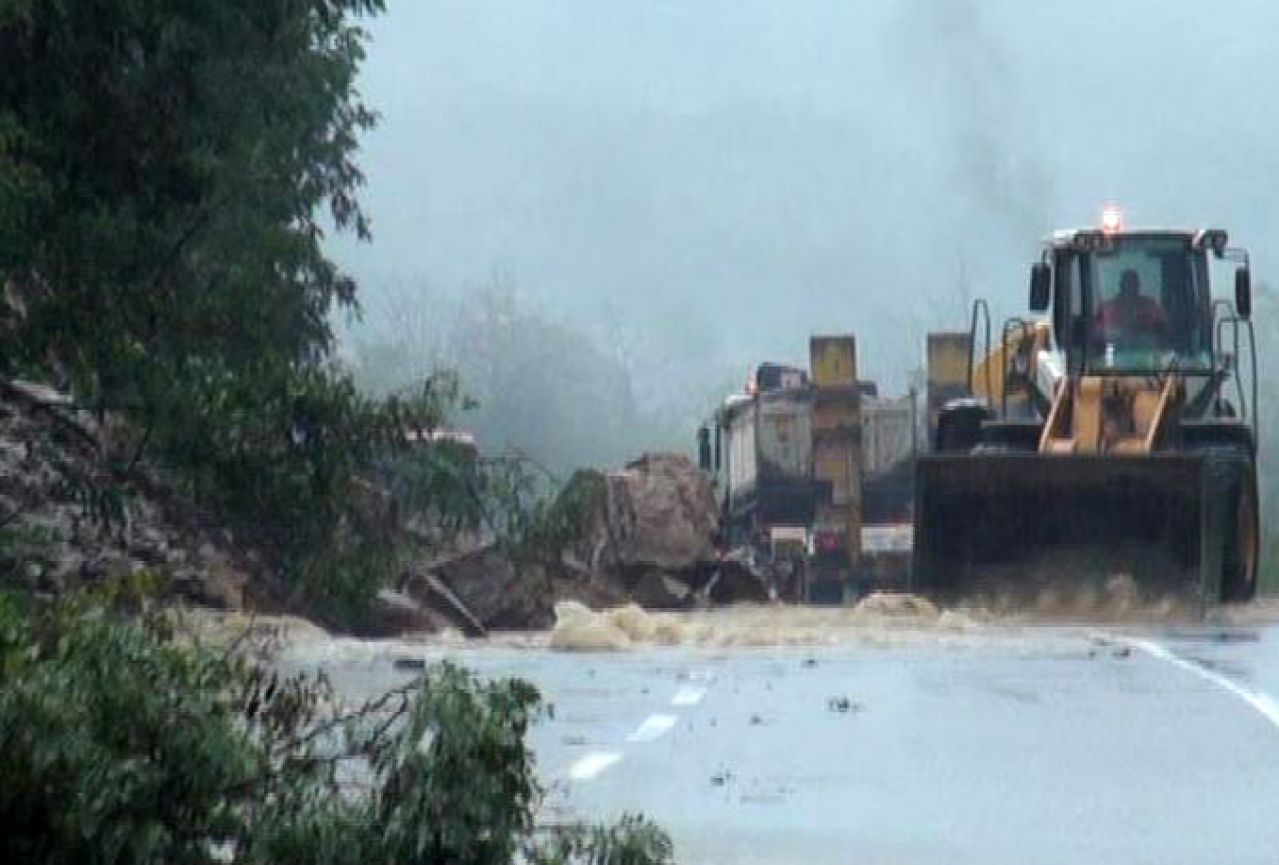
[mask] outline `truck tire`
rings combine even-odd
[[[1220,589],[1220,600],[1227,603],[1245,602],[1254,598],[1257,591],[1259,551],[1259,517],[1255,464],[1247,452],[1232,447],[1211,450],[1206,456],[1210,497],[1209,506],[1219,508],[1221,532],[1215,542],[1220,543],[1222,567]]]

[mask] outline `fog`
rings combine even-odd
[[[1130,224],[1220,225],[1251,250],[1262,281],[1279,257],[1273,196],[1279,164],[1268,97],[1279,92],[1279,59],[1272,42],[1279,10],[1268,2],[1077,2],[1066,4],[989,0],[850,2],[502,0],[391,0],[388,14],[377,20],[360,90],[384,118],[362,150],[368,185],[361,197],[374,225],[371,245],[335,239],[333,253],[361,282],[367,322],[347,340],[353,347],[397,326],[405,303],[426,308],[497,281],[529,308],[592,341],[603,355],[620,356],[641,408],[681,435],[759,360],[804,362],[810,333],[856,332],[864,377],[900,391],[920,364],[927,330],[964,327],[970,297],[990,297],[997,318],[1024,311],[1026,274],[1039,238],[1052,228],[1095,222],[1103,201],[1121,202]]]

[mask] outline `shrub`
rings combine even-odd
[[[541,864],[645,865],[671,861],[670,840],[652,824],[631,816],[612,826],[577,826],[539,835],[533,819],[542,795],[525,735],[539,713],[539,693],[520,680],[481,681],[457,666],[441,664],[401,687],[350,711],[342,708],[323,677],[284,678],[239,653],[174,642],[167,619],[124,619],[106,607],[79,600],[44,607],[0,595],[0,861],[47,865],[75,862],[87,865],[201,865],[227,861],[244,865],[507,865],[519,858]]]

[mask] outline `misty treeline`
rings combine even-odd
[[[343,356],[361,387],[373,394],[396,393],[411,382],[448,370],[455,372],[467,402],[453,418],[487,453],[522,452],[555,476],[563,477],[578,467],[616,465],[649,449],[690,451],[696,424],[730,388],[730,376],[710,377],[704,370],[694,379],[675,371],[671,356],[697,355],[697,343],[681,343],[677,335],[662,344],[650,341],[664,334],[644,334],[607,308],[598,315],[599,327],[593,331],[555,312],[548,304],[525,292],[510,277],[496,276],[464,291],[439,290],[424,280],[379,284],[362,308],[360,320],[345,333]]]

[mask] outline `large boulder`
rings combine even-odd
[[[742,602],[763,603],[774,599],[765,576],[741,558],[726,557],[715,566],[710,577],[700,590],[700,594],[713,603],[718,604],[729,604]]]
[[[589,570],[568,561],[515,564],[497,548],[489,547],[409,570],[401,578],[400,591],[414,602],[468,636],[484,636],[491,630],[515,630],[548,628],[554,620],[553,607],[560,600],[571,600],[596,608],[617,606],[629,600],[626,591],[606,574]]]
[[[553,590],[545,570],[530,567],[521,573],[510,559],[494,548],[485,548],[432,566],[431,573],[445,585],[455,602],[486,629],[516,629],[549,627],[553,620]],[[439,591],[433,599],[417,585],[406,585],[406,592],[420,600],[432,600],[438,610]]]
[[[590,570],[573,561],[562,560],[543,565],[543,569],[550,577],[555,601],[569,600],[578,601],[593,609],[612,607],[624,604],[630,597],[624,586],[612,578],[609,574]]]
[[[354,626],[355,633],[365,637],[382,637],[397,636],[407,633],[435,633],[456,625],[453,620],[435,610],[432,606],[420,603],[416,599],[405,593],[391,590],[381,590],[373,599],[361,620]]]
[[[683,581],[658,570],[649,570],[638,580],[632,589],[630,595],[633,601],[645,609],[658,610],[676,610],[689,607],[693,600],[693,590]]]
[[[712,538],[718,526],[718,509],[709,479],[689,458],[681,454],[658,453],[644,455],[621,470],[607,473],[603,519],[598,521],[590,548],[600,561],[594,564],[635,572],[656,569],[670,573],[689,571],[700,563],[715,559]]]

